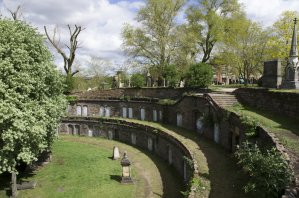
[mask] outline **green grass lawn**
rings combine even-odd
[[[80,198],[138,198],[150,196],[151,197],[161,197],[165,195],[168,197],[181,197],[182,183],[179,182],[172,170],[168,168],[167,164],[163,162],[151,154],[139,150],[127,145],[114,141],[108,140],[101,138],[94,138],[71,136],[64,136],[55,142],[53,149],[53,158],[51,162],[33,173],[33,175],[21,175],[17,177],[25,181],[37,180],[37,186],[35,189],[19,191],[18,197],[25,198]],[[113,146],[118,146],[122,154],[126,150],[132,163],[132,174],[134,181],[134,185],[124,185],[120,183],[121,175],[121,171],[120,160],[111,160]],[[7,197],[7,193],[5,190],[8,186],[9,181],[4,182],[5,177],[0,177],[0,197]],[[163,181],[167,178],[167,182]]]
[[[237,113],[238,114],[244,114],[258,121],[259,124],[267,129],[271,132],[274,133],[281,143],[287,148],[293,151],[297,154],[299,155],[299,133],[298,120],[293,119],[283,115],[267,111],[260,110],[255,108],[242,106],[241,105],[237,105],[230,108],[228,109]]]

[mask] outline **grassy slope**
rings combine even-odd
[[[238,105],[228,109],[237,113],[238,114],[242,114],[242,113],[251,117],[255,119],[263,126],[276,135],[280,142],[287,148],[293,151],[297,154],[299,154],[299,143],[298,145],[299,139],[299,132],[298,121],[295,120],[287,117],[283,115],[277,114],[270,112],[260,110],[250,107],[246,107]]]

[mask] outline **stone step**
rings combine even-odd
[[[233,95],[231,94],[216,94],[210,93],[212,94],[207,94],[215,103],[221,107],[227,107],[232,106],[237,103],[238,103],[238,102],[237,98]]]

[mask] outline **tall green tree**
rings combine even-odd
[[[15,21],[4,19],[0,19],[0,109],[0,173],[5,172],[16,172],[16,166],[21,163],[29,164],[37,159],[40,153],[50,149],[56,135],[57,128],[66,106],[66,101],[63,93],[63,79],[53,63],[51,54],[45,45],[43,36],[36,32],[36,28],[17,20]]]
[[[295,11],[284,11],[270,29],[271,35],[269,39],[267,50],[267,54],[269,57],[269,59],[283,59],[281,60],[288,58],[290,50],[290,46],[293,30],[294,18],[299,18],[299,13]]]
[[[177,25],[175,18],[185,3],[185,0],[147,0],[145,6],[139,10],[137,17],[137,21],[142,25],[139,27],[133,27],[128,24],[124,26],[122,33],[124,50],[129,56],[142,63],[158,68],[163,69],[165,65],[169,65],[172,61],[177,49]]]
[[[211,65],[204,63],[199,63],[191,65],[186,75],[186,86],[189,87],[207,87],[212,83],[213,73]]]
[[[226,20],[229,19],[232,14],[240,11],[240,6],[237,0],[197,0],[195,4],[191,5],[187,11],[187,18],[190,26],[191,26],[190,30],[197,32],[197,38],[195,38],[195,42],[197,43],[198,51],[202,56],[201,62],[206,62],[210,59],[213,48],[214,49],[216,42],[222,41],[223,37],[226,32]]]
[[[224,65],[233,67],[230,69],[235,72],[237,76],[243,78],[246,84],[252,75],[259,76],[262,72],[262,66],[266,56],[266,49],[269,37],[269,35],[267,31],[263,29],[261,25],[246,18],[246,15],[240,14],[234,16],[228,24],[227,29],[227,34],[225,38],[221,47],[220,53],[218,53],[219,58]]]

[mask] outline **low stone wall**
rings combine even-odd
[[[95,90],[72,94],[79,96],[82,100],[82,98],[93,99],[103,99],[108,98],[112,99],[127,98],[150,98],[171,99],[177,99],[183,96],[184,93],[206,93],[211,91],[209,89],[199,88],[167,88],[161,87],[163,88],[119,88],[115,89],[99,90]]]
[[[194,177],[198,177],[198,171],[197,164],[192,155],[190,150],[177,139],[169,134],[150,126],[135,123],[122,120],[102,118],[93,118],[87,117],[85,118],[71,117],[63,120],[58,131],[62,134],[74,134],[88,136],[99,136],[123,142],[127,144],[147,150],[157,155],[170,165],[174,167],[184,181],[187,182]],[[189,197],[191,198],[195,196],[195,188],[191,186],[191,192]],[[189,160],[193,163],[190,166]],[[73,130],[77,127],[77,131]]]
[[[234,92],[239,101],[244,104],[250,106],[260,109],[266,110],[269,111],[274,111],[281,114],[297,119],[298,119],[299,111],[299,95],[298,93],[276,92],[272,92],[267,90],[269,89],[258,89],[244,88],[240,88],[234,91]]]

